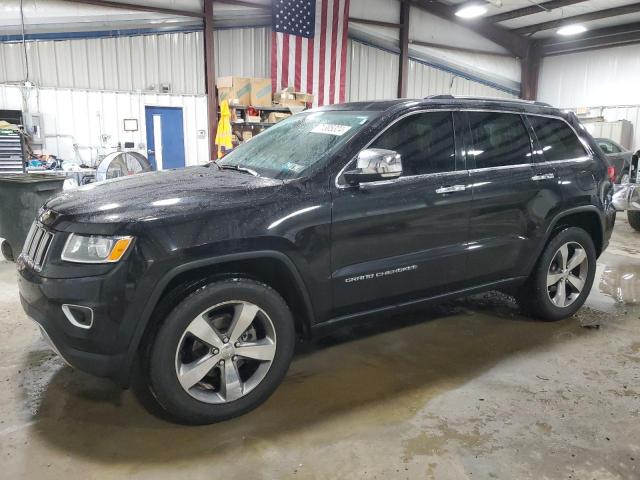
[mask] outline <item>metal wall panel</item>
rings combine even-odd
[[[126,91],[160,91],[160,84],[169,84],[172,94],[204,94],[204,49],[202,32],[194,32],[108,38],[26,42],[29,60],[30,80],[41,87]],[[25,73],[22,45],[18,43],[0,43],[0,83],[25,81]]]
[[[564,108],[589,107],[604,105],[633,105],[640,104],[640,89],[637,82],[640,77],[640,45],[625,46],[543,58],[539,80],[538,99],[556,106]]]
[[[397,98],[397,88],[399,61],[398,55],[354,40],[349,40],[347,72],[347,99],[351,101],[384,99]],[[476,96],[499,98],[516,98],[515,95],[479,82],[470,80],[441,69],[429,66],[414,60],[409,60],[408,98],[421,98],[429,95],[444,94]]]
[[[196,165],[208,162],[208,141],[206,136],[199,137],[198,130],[208,131],[206,96],[168,95],[89,90],[39,88],[32,91],[27,101],[31,113],[41,113],[43,131],[45,136],[45,150],[64,159],[93,164],[98,157],[114,151],[118,142],[133,142],[141,153],[146,154],[145,106],[167,106],[182,107],[183,111],[185,143],[185,156],[187,165]],[[0,109],[22,109],[23,101],[20,89],[16,86],[0,85]],[[123,127],[124,118],[134,118],[138,120],[139,131],[135,132],[124,132]],[[105,141],[102,136],[106,134],[109,138]]]
[[[161,83],[170,85],[172,94],[205,94],[203,32],[192,32],[107,38],[27,42],[31,81],[42,87],[124,91],[159,91]],[[262,27],[215,30],[216,76],[231,75],[265,77],[270,77],[270,40],[269,29]],[[22,45],[18,43],[0,43],[0,83],[24,81],[25,77],[24,59]]]
[[[346,87],[346,97],[347,101],[390,99],[397,98],[397,88],[399,61],[398,55],[352,40],[348,40],[348,49]]]
[[[461,77],[447,71],[435,68],[410,59],[409,64],[408,91],[408,97],[413,98],[422,98],[431,95],[445,94],[469,96],[476,96],[498,98],[517,98],[515,95],[487,85]]]
[[[226,29],[214,31],[215,38],[214,43],[216,63],[215,67],[217,76],[227,76],[231,75],[253,77],[270,77],[270,58],[271,42],[270,29],[266,27],[254,28]]]

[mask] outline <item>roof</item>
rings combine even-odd
[[[438,95],[417,99],[401,99],[359,102],[354,102],[320,107],[319,110],[366,111],[374,111],[381,112],[403,107],[432,107],[445,108],[449,107],[458,108],[478,108],[489,109],[493,108],[506,109],[518,112],[561,115],[561,111],[546,103],[514,99],[479,97],[457,97],[450,95]]]

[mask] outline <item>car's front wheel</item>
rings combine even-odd
[[[593,241],[588,233],[580,228],[570,227],[561,231],[549,241],[528,281],[518,294],[518,301],[527,312],[543,320],[552,321],[563,319],[575,313],[584,303],[591,289],[594,280],[596,267],[596,253]]]
[[[295,335],[292,315],[286,303],[278,293],[267,285],[247,279],[239,279],[211,283],[188,296],[166,318],[152,344],[146,362],[145,375],[149,390],[159,407],[174,421],[192,424],[208,424],[228,419],[250,411],[266,400],[285,376],[294,351]]]

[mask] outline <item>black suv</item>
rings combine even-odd
[[[17,263],[22,305],[62,357],[70,364],[92,374],[111,377],[124,386],[142,384],[158,406],[176,421],[198,424],[223,420],[249,411],[265,400],[285,376],[297,338],[310,338],[373,313],[389,312],[435,300],[493,289],[513,290],[527,312],[544,320],[557,320],[573,314],[585,301],[594,280],[596,260],[608,244],[615,218],[610,177],[603,153],[575,117],[543,104],[506,100],[466,99],[446,97],[337,105],[299,113],[267,130],[216,163],[180,170],[156,172],[84,186],[52,198],[42,208]]]

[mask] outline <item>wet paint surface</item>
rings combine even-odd
[[[48,349],[34,325],[24,316],[17,299],[14,266],[0,261],[0,336],[3,340],[0,361],[0,438],[1,478],[155,478],[262,478],[419,478],[460,479],[487,478],[520,479],[561,478],[634,479],[640,477],[640,308],[634,304],[640,255],[617,253],[640,238],[619,220],[611,250],[599,259],[599,276],[586,306],[574,317],[554,324],[534,321],[522,316],[509,297],[491,292],[398,316],[391,316],[359,328],[339,332],[317,343],[302,345],[283,384],[263,406],[245,416],[221,424],[204,427],[184,427],[166,423],[149,415],[128,391],[70,369]],[[581,327],[596,322],[599,329]]]

